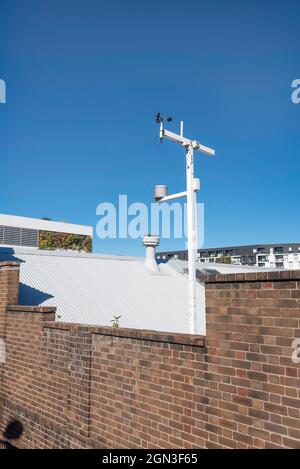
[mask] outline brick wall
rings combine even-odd
[[[0,338],[4,338],[5,334],[5,316],[6,306],[9,304],[15,304],[18,302],[19,284],[19,267],[17,263],[11,262],[0,262],[0,321]]]
[[[0,262],[0,413],[1,411],[1,396],[3,389],[4,367],[2,362],[4,353],[5,352],[3,342],[5,338],[6,312],[6,308],[8,304],[15,304],[18,302],[19,284],[19,266],[17,263],[7,262]]]
[[[282,272],[216,276],[200,279],[206,281],[207,325],[207,338],[194,336],[56,323],[54,308],[10,306],[6,307],[6,325],[7,361],[2,374],[1,411],[0,426],[1,434],[9,421],[18,420],[23,424],[23,435],[13,443],[18,447],[35,448],[215,448],[243,448],[300,447],[300,366],[291,360],[293,339],[299,337],[300,303],[300,272]],[[7,282],[0,282],[0,296],[7,287]]]
[[[209,387],[205,392],[209,400],[205,410],[208,417],[208,424],[206,428],[213,432],[216,445],[231,447],[244,447],[273,448],[277,447],[300,448],[300,364],[294,364],[291,357],[294,350],[292,346],[293,339],[300,337],[300,271],[281,272],[256,273],[216,276],[210,279],[206,285],[207,339],[208,352],[206,356]]]

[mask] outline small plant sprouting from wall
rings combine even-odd
[[[121,316],[113,316],[113,319],[111,320],[112,324],[112,327],[115,328],[119,328],[120,326],[120,320]]]
[[[92,252],[92,240],[90,236],[71,234],[67,233],[63,233],[48,231],[39,231],[39,249],[47,249],[51,250],[60,249],[72,250],[77,251]]]

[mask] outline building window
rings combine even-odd
[[[275,257],[276,257],[276,261],[283,261],[284,260],[284,256],[279,254],[280,255],[276,254]]]
[[[266,262],[267,258],[265,255],[262,255],[258,256],[258,262]]]

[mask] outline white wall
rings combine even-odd
[[[93,227],[89,226],[73,224],[62,222],[51,221],[32,218],[0,214],[0,225],[12,227],[33,229],[40,230],[59,232],[75,234],[82,235],[86,235],[93,236]]]

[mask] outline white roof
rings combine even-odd
[[[233,264],[202,262],[196,261],[195,264],[196,269],[200,272],[204,274],[231,274],[249,272],[273,271],[279,269],[273,268],[262,267],[243,265],[237,265]],[[170,259],[167,264],[171,266],[177,271],[183,273],[188,269],[188,261]]]
[[[0,225],[12,227],[41,230],[68,233],[80,235],[86,235],[93,236],[93,227],[91,226],[74,224],[65,222],[61,222],[49,220],[46,220],[35,218],[16,216],[12,215],[0,214]]]
[[[22,248],[0,248],[0,260],[10,260],[21,261],[20,272],[20,294],[19,303],[25,305],[57,306],[58,321],[109,326],[114,315],[121,316],[120,323],[121,327],[144,329],[169,332],[188,333],[188,286],[187,277],[167,264],[160,264],[160,273],[152,273],[143,266],[144,259],[140,258],[105,255],[85,254],[61,251],[45,251]],[[204,303],[204,286],[197,284],[197,294],[199,301],[199,316],[203,317]],[[205,334],[205,324],[199,324],[197,332],[201,334]]]

